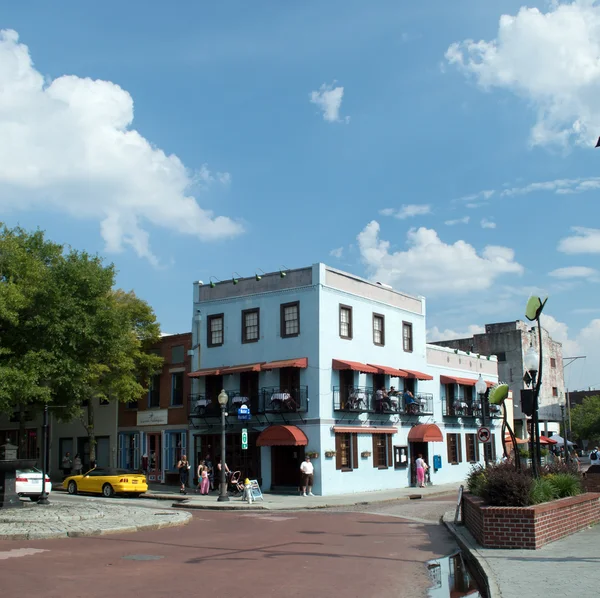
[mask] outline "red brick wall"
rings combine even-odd
[[[504,548],[537,549],[544,545],[581,530],[600,521],[600,493],[588,493],[575,497],[562,499],[530,507],[495,507],[485,506],[480,498],[465,494],[463,498],[463,522],[480,545],[487,548]]]

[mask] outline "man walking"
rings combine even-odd
[[[301,464],[300,468],[302,476],[302,496],[307,497],[307,489],[309,496],[315,496],[312,492],[312,488],[314,481],[314,467],[311,461],[310,457],[306,456],[305,460]]]
[[[69,451],[68,453],[67,451],[62,459],[62,465],[63,475],[66,477],[71,476],[72,462]]]

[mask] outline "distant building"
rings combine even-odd
[[[509,385],[514,397],[514,419],[516,436],[527,438],[526,417],[521,410],[520,397],[521,389],[527,388],[523,379],[525,374],[524,359],[525,353],[531,345],[538,350],[538,336],[537,327],[532,327],[522,321],[517,321],[489,324],[485,326],[485,332],[468,338],[435,342],[431,344],[467,351],[471,354],[496,355],[498,362],[498,373],[500,381]],[[542,326],[543,360],[542,384],[539,400],[540,427],[541,433],[549,435],[559,431],[559,422],[561,417],[560,406],[565,404],[565,392],[562,349],[561,343],[553,340]]]
[[[193,384],[189,410],[193,466],[208,453],[214,459],[220,455],[221,429],[218,396],[222,388],[228,393],[226,459],[230,469],[259,480],[265,490],[299,489],[300,466],[306,455],[315,453],[315,493],[326,495],[405,487],[415,483],[415,459],[421,453],[430,466],[432,484],[463,481],[472,464],[501,456],[500,419],[487,418],[492,440],[485,451],[476,434],[482,423],[481,404],[474,388],[480,374],[490,387],[499,380],[497,358],[472,355],[426,344],[426,303],[424,297],[415,297],[318,263],[308,267],[207,284],[195,283],[193,313]],[[243,404],[250,409],[250,421],[238,421],[238,410]],[[240,444],[244,427],[248,433],[247,449]],[[414,403],[403,396],[405,389],[414,395]],[[398,394],[380,399],[394,387]]]

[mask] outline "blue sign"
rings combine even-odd
[[[238,420],[243,421],[247,421],[251,419],[251,414],[249,409],[247,405],[242,405],[238,410]]]
[[[434,455],[433,462],[434,466],[434,470],[438,470],[442,468],[442,460],[441,455]]]

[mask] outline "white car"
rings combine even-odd
[[[27,468],[16,471],[16,493],[21,497],[29,497],[31,501],[38,501],[42,493],[42,472],[36,468]],[[46,479],[45,490],[47,494],[50,494],[52,487],[50,478],[46,474]]]

